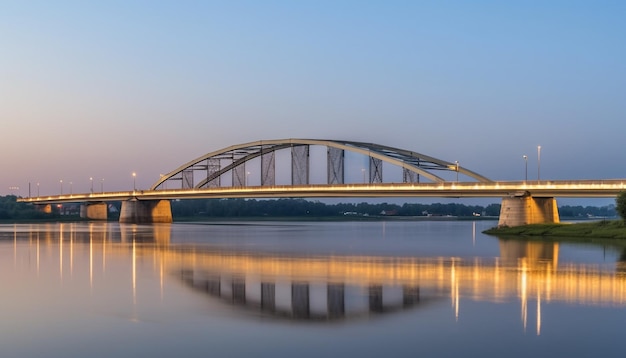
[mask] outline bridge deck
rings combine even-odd
[[[290,198],[372,197],[496,197],[519,196],[529,193],[535,197],[568,197],[613,198],[626,189],[626,179],[609,180],[540,181],[506,181],[485,183],[479,182],[408,183],[352,184],[328,185],[289,185],[230,187],[221,187],[197,189],[145,190],[75,194],[21,198],[17,200],[22,202],[46,204],[51,203],[120,201],[133,199],[142,200],[162,200],[212,198]]]

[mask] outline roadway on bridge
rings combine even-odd
[[[102,202],[132,200],[161,200],[219,198],[322,198],[353,197],[449,197],[457,198],[470,197],[503,197],[531,195],[535,197],[569,197],[610,198],[615,197],[622,191],[626,190],[626,179],[609,180],[538,181],[505,181],[484,183],[480,182],[405,183],[354,184],[284,185],[236,187],[218,187],[198,189],[144,190],[69,194],[22,198],[18,198],[20,202],[43,204],[77,202]]]

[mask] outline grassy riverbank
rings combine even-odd
[[[568,238],[593,239],[613,239],[626,240],[626,225],[623,220],[604,220],[602,221],[575,223],[543,224],[536,224],[513,227],[494,228],[484,231],[485,234],[501,236],[518,236]]]

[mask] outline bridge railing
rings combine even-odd
[[[614,196],[626,189],[626,179],[606,179],[602,180],[559,180],[527,181],[500,181],[487,183],[479,182],[400,183],[384,183],[324,184],[253,186],[235,186],[203,188],[148,190],[138,190],[74,194],[51,195],[35,197],[19,198],[19,202],[42,203],[116,201],[135,199],[141,200],[213,197],[217,198],[240,197],[288,197],[292,194],[296,197],[323,197],[327,195],[335,197],[383,196],[396,197],[404,196],[459,197],[489,197],[532,194],[553,196],[588,197],[607,197]]]

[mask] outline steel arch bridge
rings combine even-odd
[[[463,174],[479,182],[490,183],[491,180],[475,172],[459,166],[458,162],[453,163],[411,151],[378,144],[351,141],[320,139],[280,139],[276,140],[264,140],[230,146],[204,155],[190,161],[163,176],[152,186],[150,190],[163,190],[167,182],[180,182],[181,189],[198,189],[225,186],[223,181],[229,179],[233,187],[247,186],[246,163],[260,157],[261,167],[261,186],[275,186],[276,168],[276,151],[291,150],[291,185],[310,185],[310,146],[327,147],[327,185],[345,184],[345,152],[351,152],[369,157],[369,183],[383,183],[383,162],[403,168],[403,183],[419,183],[421,177],[433,182],[443,182],[447,181],[433,172],[440,171],[450,171]]]

